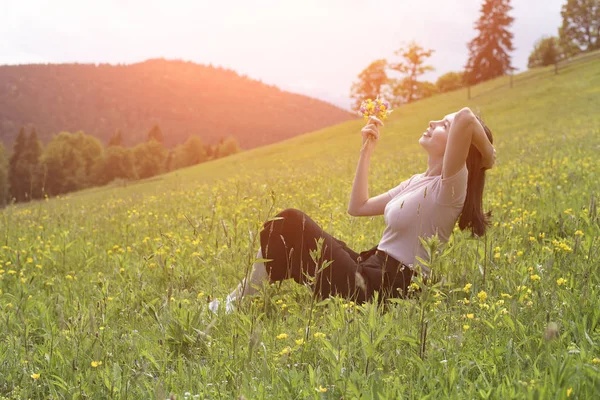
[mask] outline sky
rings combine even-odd
[[[152,58],[180,59],[232,69],[241,74],[290,91],[316,97],[345,108],[350,109],[350,88],[360,72],[376,59],[399,60],[394,52],[413,40],[423,47],[436,50],[427,62],[436,69],[423,77],[432,82],[445,72],[462,70],[467,60],[467,43],[477,34],[474,25],[479,16],[482,0],[361,0],[189,0],[105,0],[101,1],[39,0],[0,0],[0,64],[59,63],[67,62],[129,64]],[[544,35],[556,35],[561,22],[560,9],[565,0],[512,0],[514,22],[509,30],[514,33],[512,58],[513,66],[522,71],[526,69],[527,59],[535,42]]]

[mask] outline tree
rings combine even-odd
[[[27,171],[23,167],[22,156],[27,144],[27,136],[24,128],[21,128],[13,146],[13,151],[9,161],[9,188],[10,196],[16,199],[16,201],[22,201],[25,197],[25,188],[24,183],[26,180]]]
[[[33,199],[42,197],[43,187],[43,174],[40,162],[40,158],[43,151],[43,147],[41,142],[38,138],[36,130],[33,127],[26,142],[25,148],[22,154],[23,167],[26,172],[25,181],[23,182],[26,198]]]
[[[405,75],[402,79],[396,79],[390,80],[390,85],[393,104],[398,105],[404,103],[410,103],[418,99],[431,95],[432,88],[431,84],[428,85],[423,82],[419,82],[419,77],[428,71],[434,71],[433,67],[428,65],[424,65],[426,59],[431,56],[434,50],[427,50],[418,45],[415,41],[411,41],[406,48],[397,50],[395,54],[403,58],[400,62],[391,64],[391,69]]]
[[[167,157],[167,150],[161,143],[156,140],[152,140],[138,144],[133,150],[133,155],[135,170],[138,177],[142,179],[154,176],[164,172],[165,164]]]
[[[0,207],[5,206],[8,200],[9,196],[8,166],[8,158],[4,146],[2,142],[0,142]]]
[[[565,49],[569,56],[575,55],[576,53],[584,51],[589,51],[600,48],[600,0],[568,0],[562,7],[561,13],[562,19],[562,25],[559,30],[560,43]]]
[[[387,72],[386,74],[387,61],[383,59],[380,59],[373,62],[359,74],[357,82],[353,83],[350,97],[354,99],[353,108],[355,110],[359,110],[361,102],[369,98],[374,100],[381,92],[382,87],[388,82]]]
[[[114,134],[110,137],[108,144],[108,147],[115,146],[123,146],[123,142],[122,131],[119,129],[117,129]]]
[[[207,160],[208,160],[208,155],[206,149],[206,147],[198,136],[192,134],[183,145],[178,145],[173,152],[172,156],[171,165],[173,169],[177,169],[198,164]],[[170,163],[168,159],[166,163]]]
[[[151,141],[153,139],[162,144],[164,144],[164,140],[162,132],[158,124],[155,124],[148,133],[147,141]]]
[[[133,153],[130,149],[119,146],[111,146],[106,149],[103,156],[100,169],[96,175],[98,184],[103,185],[113,181],[115,179],[127,179],[132,180],[137,179],[135,172]]]
[[[62,132],[53,137],[42,154],[41,161],[46,173],[45,191],[50,195],[56,195],[82,189],[94,185],[98,178],[94,175],[98,169],[97,164],[102,160],[103,152],[102,143],[97,139],[80,131],[74,134],[67,132]]]
[[[241,151],[241,149],[236,139],[231,136],[225,139],[222,138],[220,142],[216,147],[215,158],[220,158],[228,156],[237,153]]]
[[[560,57],[561,53],[559,46],[557,37],[550,37],[544,36],[534,44],[534,48],[528,59],[528,68],[551,65],[557,62]]]
[[[452,91],[464,87],[464,81],[463,72],[449,72],[442,75],[437,79],[436,84],[437,90],[442,93]]]
[[[474,26],[480,33],[468,44],[469,56],[465,70],[465,80],[467,84],[474,84],[503,75],[513,70],[509,53],[514,50],[512,43],[513,35],[507,28],[511,25],[514,19],[507,14],[512,8],[509,0],[484,0],[481,10],[481,16]]]

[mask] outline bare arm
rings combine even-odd
[[[494,163],[494,155],[495,151],[492,145],[488,139],[483,128],[469,108],[463,108],[455,116],[451,126],[447,141],[442,170],[442,177],[447,178],[454,175],[464,166],[469,150],[471,143],[475,146],[482,155],[482,168],[491,168]]]
[[[362,131],[363,137],[363,147],[361,151],[351,193],[350,201],[348,207],[348,213],[353,216],[370,216],[383,214],[385,207],[390,200],[390,195],[386,192],[369,199],[368,184],[368,175],[371,155],[379,136],[378,125],[384,126],[377,118],[371,118],[369,122]]]

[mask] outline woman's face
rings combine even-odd
[[[421,145],[430,155],[435,156],[443,157],[445,151],[449,130],[456,114],[457,113],[450,113],[440,120],[430,121],[429,126],[418,141]]]

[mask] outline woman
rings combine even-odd
[[[279,218],[265,222],[260,235],[261,245],[256,258],[272,260],[254,263],[249,281],[245,280],[227,297],[226,310],[231,311],[233,301],[245,295],[253,294],[267,281],[271,282],[292,278],[300,284],[312,280],[314,292],[323,298],[337,294],[357,302],[368,301],[376,290],[380,292],[379,298],[404,296],[415,272],[418,257],[426,261],[427,255],[419,238],[429,238],[437,233],[442,243],[446,243],[458,218],[461,230],[471,229],[473,235],[483,236],[489,223],[490,214],[482,212],[482,197],[485,179],[485,170],[493,167],[496,153],[491,132],[469,108],[464,108],[437,121],[432,121],[418,142],[428,154],[428,169],[423,173],[414,175],[389,191],[370,198],[368,191],[368,171],[371,155],[379,137],[379,127],[384,124],[373,116],[362,130],[363,143],[347,213],[354,216],[371,216],[383,214],[386,226],[378,246],[359,254],[347,247],[345,243],[325,232],[308,216],[299,210],[287,209],[277,214]],[[318,238],[323,238],[321,265],[324,260],[333,262],[320,272],[310,255]],[[213,311],[217,310],[220,301],[214,300],[209,307]],[[421,264],[421,270],[426,278],[431,271]]]

